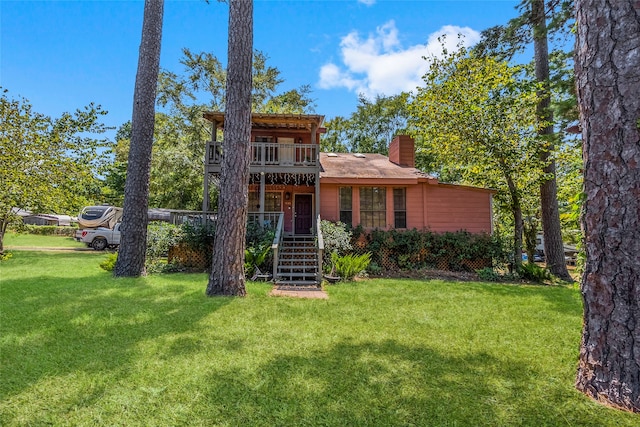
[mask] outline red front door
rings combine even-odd
[[[297,194],[295,197],[295,210],[294,214],[295,220],[295,234],[306,234],[304,235],[312,234],[313,217],[312,200],[312,195],[308,194]]]

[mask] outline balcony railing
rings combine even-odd
[[[251,166],[318,166],[319,144],[293,144],[275,143],[251,142]],[[223,153],[222,142],[219,141],[209,142],[208,159],[208,165],[221,165]]]

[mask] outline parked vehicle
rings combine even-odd
[[[120,233],[120,223],[116,223],[113,229],[102,227],[77,230],[75,236],[75,240],[85,243],[87,246],[99,251],[104,250],[107,248],[115,248],[119,246],[121,234]]]
[[[90,206],[84,207],[78,216],[78,221],[80,228],[92,228],[103,227],[113,229],[117,223],[121,220],[123,213],[123,209],[119,207],[104,205],[100,205],[98,206]]]

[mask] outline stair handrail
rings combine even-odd
[[[322,282],[323,273],[323,269],[324,245],[323,235],[321,229],[321,218],[319,213],[316,220],[317,248],[317,254],[318,258],[317,262],[318,264],[317,279],[318,283]]]
[[[273,281],[277,280],[278,267],[279,261],[279,247],[282,243],[283,235],[283,221],[284,213],[281,212],[279,216],[274,238],[272,245],[273,259]]]

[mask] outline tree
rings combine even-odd
[[[541,165],[545,174],[540,183],[540,209],[544,239],[546,263],[552,274],[564,280],[573,281],[567,270],[565,261],[557,192],[556,168],[557,136],[554,131],[554,119],[552,109],[552,95],[549,66],[548,32],[567,35],[571,16],[572,0],[522,0],[519,6],[521,15],[513,19],[505,26],[496,26],[484,31],[481,41],[475,50],[479,55],[489,55],[502,59],[512,59],[517,52],[522,52],[526,45],[534,43],[534,67],[536,81],[540,83],[539,100],[537,108]],[[565,73],[564,79],[571,80]]]
[[[585,235],[586,263],[581,286],[584,309],[584,319],[576,387],[591,398],[611,406],[640,413],[640,118],[640,20],[636,3],[630,1],[576,0],[577,35],[575,68],[584,148],[584,186],[586,198],[582,223]]]
[[[531,12],[533,24],[534,57],[536,81],[542,84],[537,107],[538,133],[542,146],[540,152],[540,157],[545,175],[540,185],[540,197],[545,259],[547,267],[555,276],[567,281],[573,281],[566,267],[558,204],[556,174],[556,163],[553,154],[555,150],[555,138],[553,126],[553,114],[551,108],[551,97],[549,60],[545,6],[545,0],[531,0]]]
[[[250,156],[253,31],[253,0],[229,0],[229,22],[228,65],[225,124],[224,153],[221,169],[218,215],[214,243],[211,272],[206,292],[208,296],[221,295],[244,296],[246,292],[245,288],[244,267],[246,227],[248,207],[248,191]]]
[[[406,132],[408,115],[407,111],[408,93],[401,93],[393,96],[377,95],[373,101],[362,95],[359,96],[359,103],[355,112],[347,119],[336,117],[326,123],[327,132],[321,143],[324,149],[331,148],[339,153],[343,148],[351,152],[388,154],[388,145],[395,135]]]
[[[409,107],[416,137],[423,144],[421,148],[436,158],[447,168],[454,169],[464,182],[498,189],[497,200],[509,207],[513,221],[513,262],[516,268],[520,268],[522,256],[523,200],[531,186],[539,183],[540,167],[535,131],[536,86],[525,80],[517,79],[522,69],[491,58],[482,58],[462,48],[458,52],[444,54],[443,58],[432,58],[429,70],[424,77],[425,86],[419,88],[415,97]]]
[[[95,135],[101,134],[107,129],[98,120],[107,113],[93,104],[72,113],[65,113],[56,119],[34,112],[28,101],[9,99],[7,90],[3,90],[0,102],[0,189],[0,253],[4,250],[3,241],[8,225],[17,219],[13,208],[43,213],[77,213],[99,190],[96,172],[102,159],[98,149],[105,145],[105,139],[95,139]]]
[[[128,157],[121,231],[121,243],[113,275],[120,277],[124,276],[135,277],[144,273],[148,216],[149,181],[155,119],[155,105],[159,66],[162,31],[164,0],[145,0],[143,24],[134,96],[131,131],[131,143]]]

